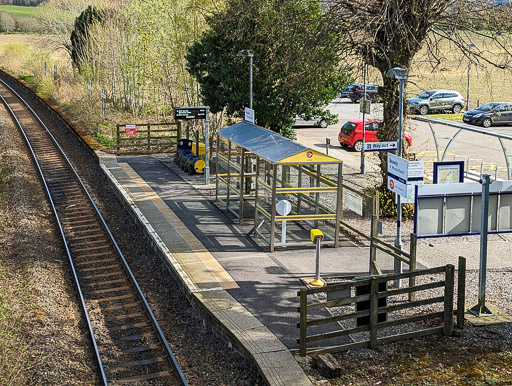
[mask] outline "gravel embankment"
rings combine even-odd
[[[122,204],[118,199],[93,154],[63,122],[40,101],[23,87],[18,85],[14,88],[26,99],[46,123],[77,170],[107,223],[125,256],[165,335],[184,373],[190,384],[216,384],[247,385],[264,384],[263,380],[253,366],[217,336],[205,328],[186,299],[149,243],[143,236]],[[40,250],[41,258],[47,253],[53,255],[45,257],[65,261],[63,249],[58,252]],[[58,379],[66,380],[65,372],[74,371],[61,364],[53,362],[56,367],[62,365]],[[36,383],[54,383],[55,379],[47,379],[44,374],[39,374]],[[45,292],[42,292],[40,302],[54,302],[55,298],[45,298]],[[28,198],[32,195],[40,196],[40,189],[26,192]],[[61,329],[58,324],[48,327],[58,335]],[[13,146],[19,146],[21,151],[25,151],[22,141],[18,140]],[[35,181],[40,181],[34,170],[29,175]],[[35,340],[44,338],[40,336],[34,336]],[[7,116],[3,108],[0,114]],[[50,341],[48,350],[52,349]],[[1,74],[2,79],[7,77]],[[74,328],[84,327],[80,325]]]

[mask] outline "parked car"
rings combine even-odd
[[[339,98],[348,98],[349,96],[350,89],[354,87],[353,85],[350,85],[340,91],[339,96]]]
[[[366,98],[373,103],[382,101],[381,91],[383,86],[376,84],[366,84]],[[349,90],[349,94],[348,96],[352,103],[357,103],[361,99],[363,99],[364,89],[364,84],[360,83],[354,83]]]
[[[487,128],[494,124],[512,124],[512,102],[491,102],[493,103],[488,103],[467,112],[463,115],[463,122],[473,124],[481,125]]]
[[[421,93],[416,98],[409,98],[408,101],[409,110],[413,113],[418,112],[423,115],[427,114],[430,112],[451,111],[454,113],[460,113],[464,105],[464,99],[459,92],[452,90],[429,90]]]
[[[339,143],[343,147],[352,147],[356,152],[361,152],[363,147],[363,120],[350,120],[343,125],[338,136]],[[379,142],[377,136],[377,132],[382,122],[378,120],[365,120],[365,142]],[[404,146],[407,148],[412,145],[412,136],[406,131],[404,135],[406,141]]]
[[[325,117],[316,116],[308,117],[304,115],[295,115],[294,119],[295,119],[294,127],[295,126],[313,126],[318,127],[325,128],[327,127],[329,123],[327,118]]]

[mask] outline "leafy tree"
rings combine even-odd
[[[335,50],[336,41],[335,36],[325,25],[326,19],[319,2],[314,0],[229,0],[225,8],[207,19],[210,28],[189,49],[187,57],[189,71],[199,82],[204,103],[210,106],[213,113],[225,110],[230,115],[241,115],[244,107],[249,105],[249,58],[236,56],[239,51],[249,49],[253,51],[253,106],[258,123],[277,131],[286,126],[291,126],[294,114],[316,115],[326,113],[322,108],[336,95],[347,80],[345,73],[340,70]]]
[[[89,6],[76,18],[74,28],[70,36],[70,45],[69,49],[72,61],[75,67],[80,68],[80,65],[85,56],[85,52],[87,45],[87,41],[89,38],[89,30],[93,23],[101,22],[104,16],[104,11],[99,10],[93,6]]]
[[[381,73],[383,84],[383,102],[384,123],[378,134],[379,138],[386,141],[396,140],[398,136],[398,123],[399,81],[385,76],[389,68],[398,67],[409,69],[415,56],[421,48],[426,46],[428,58],[433,65],[433,72],[441,61],[439,45],[442,41],[449,40],[471,60],[477,60],[503,68],[510,67],[512,47],[510,36],[512,8],[496,6],[494,1],[485,0],[332,0],[329,3],[329,23],[339,36],[338,52],[345,57],[350,56],[357,57],[375,68]],[[471,50],[470,45],[476,37],[485,41],[485,46]],[[381,154],[381,169],[385,185],[386,179],[386,154]],[[490,46],[498,47],[502,55],[495,57]]]

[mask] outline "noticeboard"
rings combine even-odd
[[[459,183],[464,183],[464,161],[443,161],[441,162],[433,162],[433,184]]]
[[[134,124],[125,124],[125,134],[128,135],[135,135],[136,133],[136,125]]]
[[[174,110],[174,120],[183,120],[202,119],[206,119],[206,115],[207,109],[206,107],[176,107]]]

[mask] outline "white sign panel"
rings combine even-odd
[[[397,142],[395,141],[393,142],[366,142],[365,145],[365,152],[378,151],[392,151],[397,150]]]
[[[345,201],[347,209],[348,209],[352,211],[361,216],[363,216],[363,201],[362,197],[359,196],[354,194],[349,191],[345,190]]]
[[[407,197],[407,189],[406,185],[408,176],[408,161],[402,158],[392,154],[388,153],[387,163],[388,167],[388,189],[398,194],[402,197]]]
[[[254,110],[249,108],[245,107],[245,121],[247,121],[254,124],[255,117],[254,112]]]
[[[407,181],[408,179],[408,184],[419,184],[416,182],[421,181],[421,185],[424,177],[424,161],[408,161],[408,174]]]

